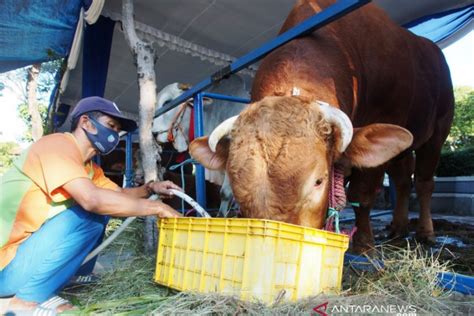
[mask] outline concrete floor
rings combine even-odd
[[[452,222],[463,223],[471,225],[474,225],[474,216],[462,216],[439,214],[432,214],[432,219],[443,219]],[[390,223],[392,219],[392,214],[385,215],[379,216],[372,218],[371,222],[374,227],[378,225],[385,225]],[[343,219],[354,218],[355,216],[354,212],[351,208],[347,208],[340,212],[340,218]],[[376,215],[389,211],[391,210],[372,210],[370,215]],[[419,214],[418,212],[409,212],[409,219],[418,218]]]

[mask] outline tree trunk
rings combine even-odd
[[[31,118],[31,132],[33,140],[36,141],[43,136],[43,124],[41,116],[39,110],[37,99],[37,94],[36,92],[38,84],[38,78],[41,68],[41,64],[33,64],[28,71],[27,82],[27,93],[28,111]]]
[[[155,143],[151,131],[156,102],[156,88],[154,67],[155,61],[155,52],[151,43],[145,42],[139,39],[135,31],[133,16],[133,0],[122,0],[122,20],[125,36],[134,57],[137,68],[138,82],[140,92],[139,107],[139,134],[141,159],[145,183],[151,180],[161,179],[157,169],[157,163],[160,159],[158,152],[159,149]],[[156,251],[157,237],[156,217],[150,216],[145,219],[145,253],[150,254]]]

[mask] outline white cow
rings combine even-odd
[[[160,143],[172,142],[174,148],[179,152],[183,152],[188,150],[189,140],[189,125],[192,108],[192,102],[187,102],[154,119],[152,132],[156,135],[156,139]],[[203,115],[204,135],[208,135],[222,122],[228,118],[239,114],[245,108],[245,104],[219,100],[204,100]],[[232,75],[228,79],[224,79],[207,90],[209,92],[244,98],[249,98],[249,93],[246,88],[244,79],[237,75]],[[233,196],[227,176],[222,171],[212,171],[206,170],[206,180],[216,184],[221,185],[221,198],[220,213],[225,216],[230,208],[231,201]],[[157,96],[157,109],[161,108],[164,103],[175,98],[183,93],[189,86],[174,83],[167,86],[160,91]]]
[[[186,108],[188,103],[184,103],[173,109],[154,119],[152,129],[152,133],[154,134],[157,141],[162,144],[168,142],[169,129],[173,130],[171,136],[175,136],[173,140],[172,139],[173,147],[179,152],[187,151],[189,141],[187,136],[180,134],[180,129],[175,129],[180,126],[182,121],[189,122],[190,111]],[[157,104],[156,109],[160,109],[165,103],[174,99],[180,95],[186,90],[189,89],[189,85],[177,83],[166,85],[157,95]],[[186,128],[186,131],[189,131],[189,124]],[[186,115],[187,120],[183,120]],[[180,119],[177,122],[175,118]],[[176,117],[181,114],[181,117]]]

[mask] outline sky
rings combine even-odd
[[[443,52],[449,65],[454,86],[459,86],[461,85],[474,87],[474,31],[472,31],[461,39],[444,49]]]
[[[449,65],[454,86],[470,86],[474,88],[474,30],[467,34],[467,35],[443,50],[445,56]],[[0,142],[7,141],[18,141],[25,132],[26,128],[25,124],[18,118],[16,108],[19,102],[16,96],[6,89],[0,97]],[[21,144],[24,146],[28,144]]]

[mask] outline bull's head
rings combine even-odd
[[[235,198],[239,202],[244,216],[248,217],[273,219],[301,225],[319,228],[323,226],[328,206],[329,176],[333,163],[340,163],[346,166],[365,167],[376,167],[394,157],[409,147],[412,142],[412,135],[406,129],[390,124],[374,124],[354,129],[348,116],[337,108],[315,102],[307,102],[294,97],[268,97],[252,104],[238,116],[228,119],[216,128],[210,136],[197,139],[190,145],[190,154],[208,169],[225,169],[228,173]]]
[[[154,119],[153,124],[152,131],[154,134],[157,141],[162,144],[164,143],[171,142],[174,148],[179,152],[185,152],[188,148],[187,133],[179,129],[179,122],[176,120],[183,120],[183,117],[177,117],[182,113],[179,111],[184,111],[185,104],[184,104],[174,108],[158,117]],[[157,95],[157,104],[156,108],[160,109],[165,103],[174,99],[181,95],[184,91],[190,88],[189,84],[173,83],[163,88]]]
[[[154,119],[153,123],[152,132],[155,136],[156,141],[161,144],[169,142],[173,145],[174,149],[180,153],[188,150],[189,136],[189,125],[192,108],[192,99],[190,99],[185,102]],[[157,95],[157,109],[160,109],[165,103],[178,97],[192,86],[188,84],[175,83],[165,86]],[[203,104],[206,105],[213,103],[211,99],[204,97],[203,100]]]

